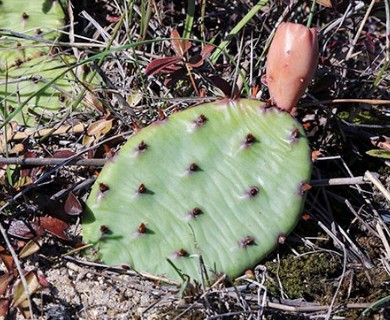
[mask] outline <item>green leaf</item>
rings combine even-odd
[[[383,150],[379,149],[374,149],[367,151],[366,154],[371,155],[369,156],[385,159],[390,159],[390,151]]]

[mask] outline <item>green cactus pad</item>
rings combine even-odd
[[[225,100],[201,105],[173,115],[166,120],[156,122],[130,138],[118,155],[105,166],[98,178],[87,201],[87,211],[83,221],[84,242],[96,244],[100,258],[106,263],[112,265],[127,264],[136,270],[179,280],[179,276],[168,260],[184,274],[201,281],[200,254],[209,278],[214,279],[218,274],[225,273],[231,280],[257,263],[275,248],[279,239],[291,231],[298,221],[304,201],[304,184],[310,179],[311,165],[309,146],[301,125],[290,115],[273,108],[266,108],[263,102],[242,99],[238,100]]]
[[[37,40],[40,37],[47,39],[55,39],[58,35],[57,29],[64,26],[64,13],[60,5],[59,1],[47,0],[2,0],[0,6],[0,28],[10,30],[14,32],[22,33],[26,36],[35,37]],[[47,53],[51,48],[50,44],[46,44],[39,41],[27,40],[27,38],[7,37],[0,38],[0,72],[10,67],[21,63],[30,59],[43,51]]]
[[[63,58],[53,56],[42,56],[26,62],[19,66],[15,66],[8,69],[6,76],[0,74],[0,105],[0,110],[4,116],[10,113],[31,96],[35,95],[27,104],[20,113],[13,118],[19,125],[34,126],[38,123],[44,123],[62,117],[63,113],[58,113],[59,110],[71,103],[76,96],[77,88],[77,80],[74,73],[68,72],[55,81],[52,85],[38,94],[35,94],[44,87],[48,82],[62,74],[68,67]],[[75,61],[69,57],[67,62]]]
[[[69,72],[55,81],[53,81],[65,71],[71,64],[75,63],[75,58],[59,54],[56,49],[51,51],[54,47],[47,40],[53,40],[60,37],[59,28],[64,27],[64,13],[58,0],[40,0],[36,1],[26,0],[2,0],[0,6],[0,28],[19,33],[13,35],[6,31],[0,41],[0,120],[4,119],[28,99],[28,103],[11,119],[22,126],[36,127],[64,116],[60,111],[71,103],[77,95],[79,79],[73,72]],[[49,82],[53,82],[51,86],[41,92],[38,91]]]

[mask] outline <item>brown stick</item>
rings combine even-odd
[[[16,165],[37,166],[45,166],[47,165],[52,166],[59,165],[63,163],[69,159],[65,158],[24,158],[26,159],[20,158],[0,158],[0,164],[12,164]],[[69,163],[63,164],[66,166],[103,166],[109,159],[75,159]]]
[[[306,106],[310,106],[322,104],[329,104],[348,103],[363,103],[370,104],[385,105],[390,104],[390,100],[384,100],[366,99],[334,99],[330,100],[322,100],[304,103],[301,105]]]
[[[310,181],[310,185],[313,187],[337,186],[345,185],[349,185],[364,184],[369,183],[367,179],[363,176],[358,176],[360,177],[340,178],[322,179]]]

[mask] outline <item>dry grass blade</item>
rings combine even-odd
[[[373,183],[380,191],[386,199],[390,202],[390,191],[386,189],[380,181],[377,176],[376,176],[372,173],[368,171],[365,174],[366,179],[367,179]]]

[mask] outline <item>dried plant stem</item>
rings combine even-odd
[[[127,274],[131,276],[136,276],[138,275],[143,277],[152,281],[160,281],[169,284],[177,286],[181,285],[180,284],[179,282],[168,279],[168,278],[156,276],[151,274],[141,272],[137,272],[132,270],[127,270],[123,268],[119,267],[114,267],[103,264],[93,262],[85,261],[74,258],[70,256],[63,256],[63,259],[79,264],[90,267],[101,268],[105,270],[113,271],[122,273],[123,274]]]
[[[185,65],[185,66],[187,70],[188,74],[190,78],[190,80],[195,92],[196,92],[197,96],[200,96],[199,91],[196,85],[193,75],[189,66],[186,62]]]
[[[390,246],[388,241],[379,222],[376,224],[376,228],[380,238],[384,245],[387,255],[387,259],[389,259],[390,257]]]
[[[386,34],[389,35],[390,33],[390,8],[389,2],[388,0],[384,0],[385,9],[386,17]],[[386,38],[386,43],[385,47],[386,53],[386,63],[389,63],[390,61],[390,38],[388,35]]]
[[[358,212],[356,212],[356,211],[348,199],[345,199],[344,201],[348,208],[356,218],[357,219],[375,236],[379,238],[380,238],[379,234],[373,229],[367,221],[362,218]],[[361,211],[360,209],[359,212]]]
[[[376,0],[372,0],[368,8],[364,17],[361,22],[358,30],[354,38],[350,48],[347,54],[344,62],[348,61],[352,55],[355,47],[360,37],[361,33],[374,5],[376,2]]]
[[[304,106],[310,106],[324,104],[324,105],[329,104],[349,103],[362,103],[376,105],[385,105],[390,104],[390,100],[386,100],[366,99],[333,99],[331,100],[322,100],[305,103],[301,104]]]
[[[357,176],[359,177],[343,178],[339,178],[323,179],[315,180],[311,181],[310,185],[313,187],[319,187],[334,186],[347,185],[364,184],[368,183],[367,179],[363,176]]]
[[[75,159],[69,162],[69,158],[24,158],[26,159],[20,158],[0,158],[0,164],[7,164],[33,166],[44,166],[48,165],[51,166],[55,165],[74,166],[103,166],[107,161],[107,159]]]
[[[341,247],[343,251],[343,267],[341,276],[339,278],[339,282],[335,292],[333,296],[327,313],[325,317],[326,320],[331,319],[332,315],[332,311],[337,297],[342,285],[343,281],[345,277],[347,265],[347,254],[346,249],[344,244],[342,244]]]
[[[365,174],[365,178],[372,182],[381,192],[388,201],[390,202],[390,193],[383,185],[377,177],[372,173],[368,171]]]
[[[267,301],[265,307],[277,310],[288,312],[298,312],[303,313],[324,311],[328,310],[330,306],[326,305],[319,305],[297,306],[287,305],[285,304]],[[255,313],[255,310],[246,311],[242,310],[243,311],[231,312],[217,315],[206,318],[207,320],[216,319],[220,319],[224,317],[235,315],[250,313]],[[346,305],[343,307],[350,309],[364,309],[369,307],[373,305],[372,303],[351,303]]]

